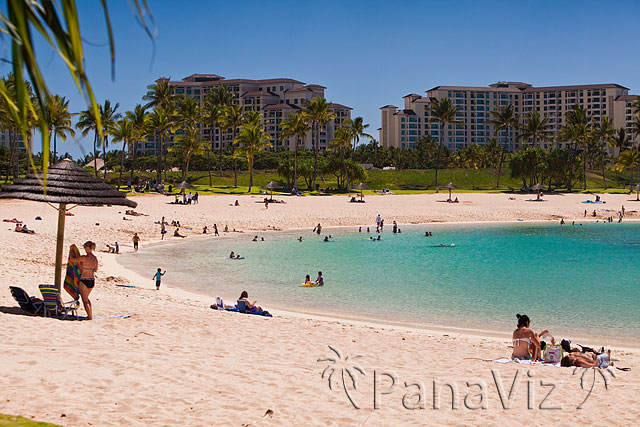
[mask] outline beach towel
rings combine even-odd
[[[78,263],[72,262],[68,262],[67,265],[66,274],[64,280],[64,288],[67,292],[74,300],[78,300],[79,296],[80,272],[80,267]],[[75,258],[80,257],[80,252],[76,245],[71,246],[70,254]]]

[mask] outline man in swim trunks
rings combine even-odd
[[[316,283],[317,286],[322,286],[324,285],[324,281],[323,276],[321,271],[319,271],[318,274],[318,276],[315,283]]]
[[[574,366],[587,368],[592,367],[597,367],[603,369],[613,366],[613,362],[611,360],[611,350],[606,351],[608,352],[597,355],[594,353],[589,353],[585,354],[573,352],[565,356],[561,361],[561,366],[566,367]]]
[[[95,285],[95,273],[98,269],[98,261],[93,252],[97,245],[89,240],[83,245],[86,255],[75,258],[70,256],[68,261],[78,263],[80,268],[80,294],[87,316],[87,320],[93,319],[92,306],[89,296]]]

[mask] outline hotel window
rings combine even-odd
[[[283,91],[284,90],[284,86],[280,86],[280,91]]]

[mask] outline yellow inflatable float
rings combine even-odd
[[[307,282],[306,282],[301,285],[303,287],[314,287],[318,286],[318,284],[314,282],[309,282],[311,281]]]

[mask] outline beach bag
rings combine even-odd
[[[547,344],[547,345],[544,351],[543,357],[545,363],[559,363],[563,356],[563,350],[561,345],[553,345]]]

